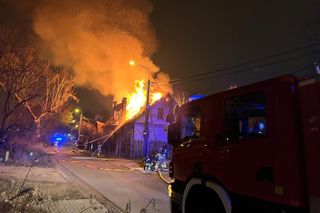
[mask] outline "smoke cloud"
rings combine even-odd
[[[158,73],[159,69],[152,61],[150,57],[157,49],[158,43],[151,23],[149,17],[152,11],[152,4],[146,0],[132,0],[128,1],[124,0],[75,0],[55,1],[49,2],[44,0],[35,2],[33,10],[33,28],[35,32],[41,39],[41,48],[43,55],[52,59],[53,64],[66,66],[73,70],[75,83],[79,86],[88,87],[92,89],[97,90],[104,95],[114,95],[117,100],[123,97],[134,91],[134,82],[137,80],[147,79],[149,75],[154,77],[153,81],[168,82],[169,77],[162,72]],[[145,69],[140,66],[130,66],[128,62],[133,59],[137,63],[149,68]],[[168,91],[168,87],[159,87],[163,92]]]

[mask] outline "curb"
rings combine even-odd
[[[65,175],[69,180],[72,179],[79,184],[85,186],[91,192],[96,195],[96,199],[103,205],[110,210],[115,213],[117,212],[121,213],[125,213],[125,210],[123,209],[119,206],[114,203],[87,183],[84,181],[69,169],[65,166],[57,159],[53,157],[52,159],[56,166],[59,171],[60,169],[62,173],[67,172],[65,173],[69,173],[69,175],[65,174]]]

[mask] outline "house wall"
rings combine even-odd
[[[129,123],[125,125],[114,134],[103,144],[102,149],[103,154],[104,154],[111,157],[118,157],[131,158],[130,149],[131,151],[131,143],[133,136],[134,127],[133,123]]]
[[[169,112],[170,108],[170,102],[166,102],[168,101],[161,99],[163,100],[161,100],[153,105],[152,106],[150,110],[149,122],[161,125],[168,125],[168,124],[165,120],[166,116]],[[136,122],[144,123],[145,121],[145,114],[144,112],[141,116],[136,119]],[[161,108],[163,109],[163,118],[161,119],[158,118],[158,109]]]
[[[167,141],[167,125],[163,125],[159,124],[149,123],[149,141],[154,141],[166,143]],[[144,131],[144,123],[136,122],[135,121],[134,131],[134,135],[133,140],[136,141],[143,141],[144,139],[143,133]]]
[[[149,121],[149,135],[150,151],[151,155],[152,153],[160,151],[160,150],[163,145],[163,144],[167,144],[167,127],[169,123],[165,121],[166,116],[169,112],[170,108],[170,103],[169,103],[165,100],[161,100],[153,105],[150,110]],[[143,113],[140,117],[136,119],[134,127],[134,134],[133,139],[134,143],[143,143],[144,139],[143,133],[144,131],[145,113]],[[163,114],[162,118],[158,118],[159,109],[160,107],[163,111],[162,115]],[[141,149],[141,154],[139,155],[142,155],[142,151]],[[169,151],[171,150],[169,147]]]
[[[145,115],[144,113],[138,117],[134,120],[126,124],[113,135],[103,146],[103,153],[109,156],[115,157],[134,158],[143,158],[143,145],[144,139],[143,135],[144,129]],[[167,127],[169,123],[165,121],[166,116],[169,112],[171,103],[164,100],[160,100],[152,106],[150,110],[149,123],[149,134],[150,154],[160,151],[163,144],[167,144]],[[159,118],[159,108],[163,110],[162,114]],[[170,146],[168,145],[169,157],[171,152]]]

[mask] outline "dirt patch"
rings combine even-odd
[[[43,182],[67,182],[66,178],[63,175],[60,171],[55,168],[54,168],[33,167],[32,167],[28,175],[28,180]],[[23,180],[27,174],[30,168],[31,167],[17,166],[3,165],[1,166],[0,164],[0,177],[11,178],[21,180]]]
[[[58,202],[69,200],[77,200],[86,198],[90,198],[90,194],[85,193],[80,186],[68,181],[58,169],[54,168],[50,168],[32,167],[29,172],[30,167],[16,166],[0,166],[0,212],[47,212],[38,207],[42,205],[48,206],[48,204]],[[24,181],[26,177],[26,181]]]
[[[82,199],[90,197],[90,195],[85,195],[78,186],[68,182],[44,182],[26,181],[24,185],[22,180],[11,178],[6,178],[0,177],[0,209],[4,212],[16,211],[27,212],[46,212],[36,207],[44,203],[46,204],[63,200],[67,200]]]

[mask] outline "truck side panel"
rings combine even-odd
[[[311,205],[314,206],[314,201],[317,200],[317,206],[319,212],[320,210],[320,171],[320,85],[319,81],[315,83],[315,79],[311,79],[311,80],[300,83],[300,102],[301,116],[303,131],[303,137],[305,157],[306,170],[308,187],[308,191],[310,199]]]

